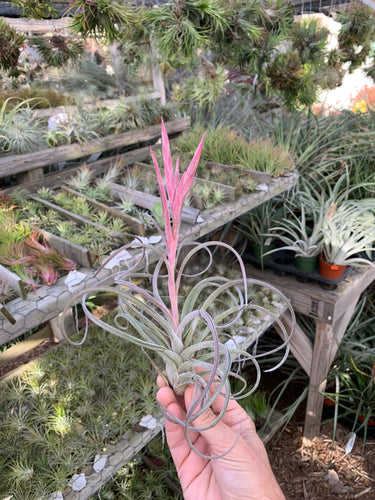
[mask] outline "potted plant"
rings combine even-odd
[[[311,272],[316,269],[319,255],[321,251],[323,242],[322,224],[324,219],[324,204],[322,195],[317,200],[307,188],[305,183],[300,190],[296,191],[290,202],[286,206],[287,215],[279,222],[277,226],[272,225],[270,235],[277,233],[277,238],[284,244],[283,249],[292,251],[295,255],[295,264],[298,269],[307,272]]]
[[[322,276],[332,279],[336,279],[341,277],[346,266],[350,265],[354,266],[366,264],[374,265],[370,260],[359,256],[360,253],[365,252],[370,258],[375,238],[375,218],[373,212],[365,209],[363,204],[356,203],[355,201],[347,201],[338,206],[337,203],[330,206],[325,217],[322,225],[323,239],[323,249],[320,255],[320,262],[319,271]]]
[[[256,207],[247,213],[237,218],[235,222],[235,227],[245,238],[250,246],[250,250],[254,257],[260,259],[263,266],[263,261],[269,256],[269,252],[275,248],[275,238],[276,234],[271,228],[280,221],[284,213],[284,209],[278,200],[274,198]]]

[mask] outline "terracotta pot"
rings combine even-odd
[[[319,271],[320,275],[326,278],[331,279],[339,279],[342,275],[347,266],[342,266],[331,264],[326,261],[321,254],[319,257]]]

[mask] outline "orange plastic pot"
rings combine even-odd
[[[337,265],[331,264],[326,261],[322,255],[320,255],[319,258],[319,271],[320,275],[328,279],[339,279],[342,275],[347,266],[341,265]]]

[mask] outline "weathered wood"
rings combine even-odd
[[[97,201],[85,195],[67,187],[63,185],[61,189],[76,196],[83,198],[89,204],[96,209],[104,211],[111,215],[112,217],[121,219],[125,222],[129,229],[131,231],[140,236],[145,236],[145,227],[143,223],[138,219],[118,210],[114,209],[103,203]]]
[[[370,283],[375,280],[375,269],[368,266],[353,268],[346,278],[342,282],[338,284],[336,289],[323,289],[317,282],[303,283],[296,280],[295,276],[290,275],[286,276],[278,276],[272,271],[267,269],[261,270],[248,263],[247,268],[249,275],[269,282],[280,288],[291,301],[295,311],[316,319],[320,319],[325,322],[331,324],[343,315],[353,301],[353,297],[365,290]]]
[[[249,178],[254,180],[260,183],[268,183],[272,179],[272,175],[265,172],[251,170],[243,167],[222,164],[214,162],[207,161],[206,164],[209,168],[212,173],[219,173],[222,171],[232,172],[236,172],[240,177]]]
[[[0,265],[0,280],[7,283],[10,287],[11,286],[18,296],[24,298],[26,297],[26,293],[24,284],[21,278],[16,274],[10,271],[6,268],[4,266]]]
[[[73,308],[70,309],[63,318],[63,313],[62,313],[50,320],[51,336],[53,340],[57,343],[65,340],[62,329],[62,321],[64,321],[65,334],[69,336],[76,332],[76,321],[75,323]]]
[[[41,178],[42,180],[44,176],[43,170],[42,168],[39,168],[25,172],[16,175],[17,182],[20,184],[29,182],[34,181],[41,182]]]
[[[4,305],[1,305],[0,310],[0,314],[3,315],[6,320],[12,325],[16,324],[16,320],[13,316],[7,309]]]
[[[318,321],[317,323],[313,354],[310,377],[309,389],[306,410],[304,437],[308,440],[313,439],[319,432],[321,418],[323,405],[323,393],[326,387],[326,377],[329,367],[329,358],[328,354],[331,348],[333,337],[333,329],[331,325]]]
[[[40,20],[21,18],[17,18],[5,17],[4,19],[6,23],[10,26],[14,28],[18,31],[29,33],[48,33],[61,31],[68,28],[68,26],[71,21],[69,17],[64,17],[57,19]]]
[[[7,304],[8,310],[17,321],[15,325],[10,325],[6,320],[0,321],[0,345],[57,316],[71,299],[82,290],[87,290],[105,278],[110,285],[113,274],[110,270],[103,268],[99,272],[82,267],[80,271],[86,274],[86,278],[80,283],[74,286],[74,291],[69,291],[61,279],[55,285],[42,287],[35,293],[29,293],[25,300],[17,299]],[[202,213],[202,220],[194,225],[182,223],[180,240],[187,239],[193,241],[222,226],[257,205],[292,187],[296,181],[297,176],[272,180],[269,191],[248,194],[242,196],[234,202],[228,203]],[[129,266],[134,265],[141,269],[144,263],[139,263],[140,252],[135,250]],[[148,256],[149,263],[155,262],[159,254],[150,252]],[[155,244],[155,249],[161,252],[165,251],[164,243]]]
[[[24,340],[18,343],[13,345],[0,353],[0,366],[6,365],[20,356],[39,345],[42,342],[49,339],[51,335],[51,328],[47,325],[31,336],[28,337]]]
[[[93,162],[87,164],[94,175],[99,175],[103,173],[113,166],[120,162],[126,165],[132,164],[135,161],[140,160],[144,160],[150,157],[150,147],[143,147],[129,152]],[[77,168],[75,168],[45,176],[42,181],[38,180],[34,181],[29,181],[21,186],[31,192],[35,191],[43,185],[44,187],[53,188],[59,187],[66,180],[76,173]],[[19,186],[14,186],[3,190],[7,193],[12,193],[14,190],[19,188]],[[152,147],[155,150],[161,147],[157,144]]]
[[[1,156],[0,161],[0,178],[9,175],[9,173],[16,174],[64,161],[74,160],[80,158],[99,152],[105,151],[148,141],[156,138],[160,136],[160,125],[155,125],[142,130],[136,130],[127,132],[120,134],[113,134],[90,142],[84,145],[80,144],[67,145],[54,148],[50,148],[26,154],[19,155],[7,154]],[[168,134],[174,134],[187,129],[190,125],[190,119],[182,119],[171,122],[165,124]]]
[[[160,99],[160,92],[155,90],[146,94],[122,97],[121,99],[109,99],[92,102],[89,101],[84,103],[85,109],[104,108],[112,108],[121,103],[129,103],[136,102],[140,100],[151,100]],[[33,110],[34,114],[41,117],[47,117],[62,113],[71,114],[75,113],[78,108],[76,105],[66,104],[68,105],[64,105],[52,108],[41,109],[37,109]]]
[[[126,198],[130,200],[135,204],[151,211],[156,203],[161,203],[161,199],[159,197],[146,193],[128,188],[124,186],[119,185],[115,183],[110,183],[111,191],[112,195],[116,198]],[[184,206],[182,212],[182,221],[192,224],[196,223],[197,219],[199,215],[199,210],[192,207]]]
[[[311,341],[307,338],[305,333],[297,323],[294,328],[294,332],[289,343],[291,351],[297,360],[308,376],[310,376],[311,366],[313,354],[313,347]],[[287,327],[287,331],[291,331],[292,324],[290,316],[284,314],[281,319],[282,323]],[[280,327],[275,322],[274,327],[275,329],[281,336],[283,339],[283,335]]]
[[[40,230],[47,243],[53,248],[74,261],[81,266],[87,267],[88,268],[92,267],[89,250],[87,248],[83,247],[61,237],[48,232],[43,230]]]

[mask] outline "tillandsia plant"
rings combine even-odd
[[[165,246],[165,253],[144,243],[137,261],[129,270],[119,272],[109,278],[115,282],[115,288],[108,285],[108,278],[90,290],[84,290],[67,304],[65,312],[80,299],[86,317],[107,331],[157,353],[165,364],[158,371],[177,395],[183,395],[187,386],[192,384],[196,387],[195,396],[184,421],[180,420],[165,409],[166,418],[185,426],[187,439],[192,448],[201,456],[190,440],[189,430],[201,430],[192,426],[192,422],[208,408],[219,394],[224,395],[225,403],[214,424],[221,420],[231,396],[229,377],[233,376],[243,382],[243,388],[232,397],[244,397],[255,390],[260,380],[260,371],[257,358],[265,355],[254,350],[251,354],[240,348],[240,344],[235,335],[228,333],[233,331],[247,313],[252,312],[254,316],[261,315],[269,325],[273,322],[277,323],[283,335],[283,341],[272,352],[285,348],[284,360],[287,355],[290,335],[279,318],[280,313],[289,308],[294,326],[294,314],[287,299],[277,289],[263,282],[248,278],[241,258],[237,251],[224,242],[203,242],[179,241],[183,205],[193,183],[203,144],[203,137],[187,170],[180,176],[178,159],[174,170],[166,128],[162,122],[162,145],[164,165],[163,174],[151,149],[159,186],[165,230],[161,231],[156,222]],[[118,298],[119,308],[114,326],[101,319],[96,318],[90,311],[86,303],[91,295],[101,291],[115,292]],[[230,279],[224,276],[202,277],[213,262],[214,252],[210,249],[219,245],[230,251],[237,259],[240,271],[240,278]],[[234,361],[252,360],[256,369],[256,379],[248,391],[244,378],[231,367]],[[258,305],[256,294],[250,295],[251,287],[257,287],[273,296],[272,303],[278,305],[281,309]],[[208,264],[196,271],[189,271],[187,265],[200,252],[207,257]],[[141,267],[145,253],[159,257],[152,271],[134,272]],[[200,277],[196,284],[186,291],[182,284],[189,278]],[[134,278],[150,279],[150,290],[135,283]],[[163,293],[162,286],[166,282],[167,293]],[[130,244],[122,248],[132,248]],[[80,343],[84,341],[87,331]]]

